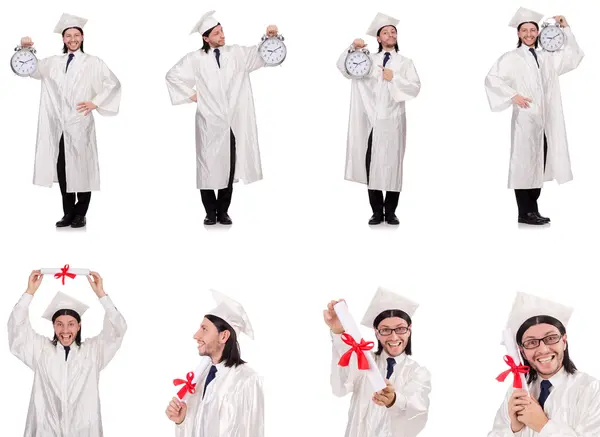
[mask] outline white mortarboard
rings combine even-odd
[[[252,339],[254,339],[254,334],[252,326],[248,317],[244,309],[241,304],[222,293],[215,290],[211,290],[213,297],[217,304],[215,308],[208,312],[207,314],[216,316],[222,319],[232,327],[238,336],[242,332]]]
[[[65,29],[75,27],[83,28],[85,24],[86,24],[88,20],[84,18],[64,13],[63,13],[61,17],[54,30],[55,33],[63,34],[62,33]]]
[[[399,22],[399,20],[387,15],[381,13],[377,13],[366,33],[370,36],[377,37],[377,33],[382,27],[390,25],[397,26]]]
[[[42,317],[48,320],[52,321],[52,317],[57,311],[67,309],[72,310],[78,313],[81,318],[85,312],[89,307],[83,303],[72,297],[61,292],[57,292],[57,293],[43,314]]]
[[[538,23],[543,19],[543,14],[521,7],[520,7],[513,17],[509,23],[510,27],[518,28],[521,23],[528,22],[533,22]]]
[[[507,323],[506,327],[510,329],[512,334],[516,336],[519,329],[525,321],[532,317],[543,315],[551,316],[557,319],[566,327],[573,312],[573,308],[568,307],[556,302],[540,297],[521,292],[517,292]]]
[[[208,12],[204,14],[191,30],[190,34],[197,32],[202,35],[208,30],[216,26],[219,22],[213,16],[215,12],[214,10]]]
[[[419,304],[382,287],[379,287],[376,292],[361,322],[362,325],[373,329],[373,322],[382,312],[395,309],[401,310],[408,314],[412,318]]]

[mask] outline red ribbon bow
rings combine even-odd
[[[70,267],[67,263],[62,269],[61,267],[61,272],[55,274],[54,276],[57,280],[58,279],[62,277],[62,285],[66,284],[65,283],[65,277],[69,277],[69,278],[73,279],[77,276],[73,273],[69,273],[68,271]]]
[[[512,373],[514,375],[513,384],[513,388],[519,388],[519,389],[523,387],[522,383],[522,379],[519,374],[525,374],[529,372],[530,368],[529,366],[521,365],[517,366],[515,362],[511,356],[507,355],[504,358],[505,363],[509,365],[511,368],[503,372],[496,378],[500,382],[504,382],[507,376]]]
[[[176,386],[183,384],[185,385],[178,391],[177,396],[182,400],[186,393],[194,394],[196,385],[195,383],[192,383],[194,376],[194,372],[189,372],[186,376],[187,380],[177,379],[173,379],[173,384]]]
[[[358,363],[358,368],[361,370],[369,370],[369,364],[366,356],[363,351],[370,351],[374,346],[374,341],[366,342],[362,338],[359,344],[352,336],[346,333],[342,333],[342,338],[343,342],[352,347],[347,352],[342,355],[338,363],[340,366],[344,367],[348,366],[352,353],[355,352],[357,357]]]

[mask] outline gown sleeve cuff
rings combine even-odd
[[[21,297],[18,303],[18,305],[24,308],[28,308],[33,298],[33,295],[30,294],[25,292]]]

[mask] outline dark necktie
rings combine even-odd
[[[532,54],[534,57],[536,61],[536,63],[539,69],[539,64],[536,52],[534,48],[529,48],[529,50]]]
[[[220,69],[220,59],[219,61],[220,55],[220,49],[216,48],[218,49],[214,49],[215,54],[217,63]]]
[[[64,346],[65,354],[65,361],[67,361],[67,358],[70,351],[70,346]]]
[[[203,393],[203,398],[207,387],[210,383],[215,377],[217,370],[217,368],[213,365],[212,365],[206,378]]]
[[[395,359],[390,357],[391,358],[387,358],[387,368],[386,379],[389,379],[391,376],[393,372],[393,369],[396,363],[396,361]]]
[[[550,389],[552,386],[551,382],[548,380],[545,380],[541,381],[541,388],[540,397],[539,395],[538,401],[543,410],[544,406],[544,405],[550,393]]]
[[[67,71],[70,63],[73,59],[74,55],[73,53],[70,53],[68,57],[68,61],[67,62],[65,71]]]
[[[383,66],[385,67],[390,58],[390,56],[391,56],[389,52],[385,52],[384,57]]]

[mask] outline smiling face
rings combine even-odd
[[[393,329],[404,328],[403,331],[409,328],[407,321],[399,317],[389,317],[382,320],[375,331],[377,338],[382,345],[387,354],[392,357],[396,357],[400,355],[404,352],[410,336],[411,335],[410,330],[401,334],[397,334]]]
[[[518,35],[523,44],[527,45],[529,47],[534,47],[538,36],[539,32],[538,28],[532,23],[523,23],[518,30]]]
[[[208,37],[203,37],[204,41],[205,41],[213,48],[222,47],[225,43],[225,38],[223,29],[220,24],[213,28]]]
[[[84,38],[82,33],[78,29],[74,28],[70,28],[65,31],[63,35],[63,42],[70,52],[74,52],[79,50]]]
[[[377,40],[382,46],[385,50],[390,50],[394,48],[397,42],[397,32],[394,26],[386,26],[379,30],[379,35],[377,38]]]
[[[80,324],[74,317],[67,315],[60,315],[54,322],[54,330],[56,337],[60,343],[64,346],[70,346],[76,340],[77,334],[81,328]]]
[[[204,318],[199,329],[194,336],[194,338],[197,342],[198,346],[198,351],[200,356],[209,356],[215,362],[220,361],[224,348],[230,334],[228,330],[223,331],[219,333],[215,325],[211,321],[206,318]]]
[[[567,338],[566,334],[562,336],[556,327],[550,324],[542,323],[531,327],[524,332],[522,339],[522,346],[520,346],[521,351],[530,365],[542,378],[547,379],[554,375],[562,368]],[[527,348],[534,345],[537,341],[546,337],[549,344],[558,341],[554,344],[546,345],[542,340],[537,347]]]

